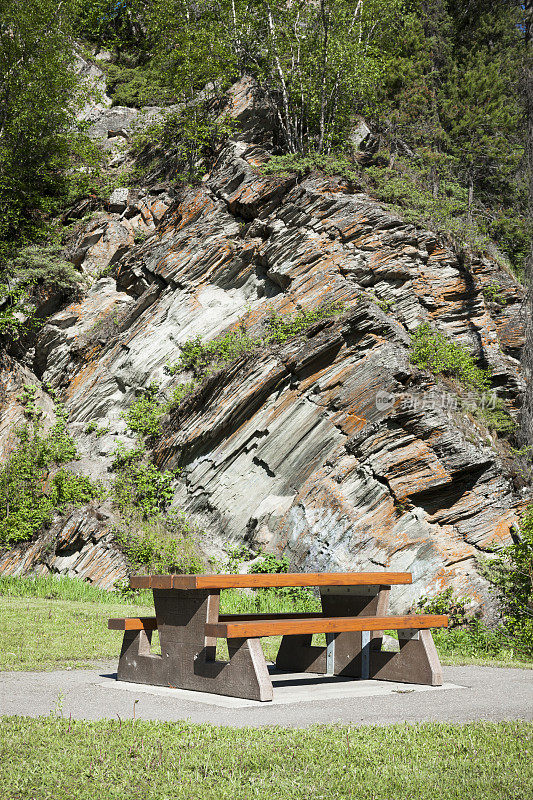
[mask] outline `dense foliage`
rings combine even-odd
[[[360,114],[366,117],[375,132],[373,150],[380,149],[365,167],[362,183],[369,190],[413,220],[448,234],[455,245],[486,248],[492,239],[519,272],[529,249],[530,229],[527,219],[527,180],[524,147],[526,133],[521,86],[525,54],[523,5],[516,0],[474,0],[466,6],[453,0],[367,0],[363,4],[339,0],[287,3],[276,0],[251,4],[246,0],[218,0],[214,3],[185,0],[94,0],[83,5],[78,16],[81,35],[99,44],[114,48],[118,59],[109,67],[111,88],[123,102],[185,102],[187,121],[180,110],[164,133],[186,157],[202,149],[204,140],[213,138],[207,118],[192,101],[202,89],[206,100],[220,99],[225,88],[244,73],[252,74],[271,102],[277,119],[278,145],[285,163],[273,162],[269,169],[305,171],[316,166],[356,176],[351,131]]]
[[[132,179],[160,178],[197,179],[203,169],[203,161],[230,132],[218,111],[224,89],[246,72],[253,76],[270,100],[276,119],[278,157],[298,156],[299,160],[271,166],[304,171],[316,167],[342,173],[400,211],[407,218],[447,234],[455,245],[487,248],[492,240],[514,268],[521,272],[531,239],[527,212],[527,174],[524,146],[526,131],[522,86],[525,55],[524,31],[526,10],[518,0],[474,0],[466,5],[453,0],[370,0],[354,3],[348,0],[284,1],[208,0],[65,0],[61,3],[5,0],[0,39],[0,152],[0,205],[3,212],[0,243],[22,229],[40,227],[53,206],[79,181],[90,181],[93,173],[73,170],[77,162],[95,159],[81,143],[72,117],[82,89],[74,71],[73,35],[93,47],[111,50],[107,86],[116,103],[138,105],[179,103],[164,121],[133,143],[138,165]],[[361,114],[369,121],[375,134],[362,172],[350,133]]]
[[[425,613],[449,615],[449,631],[434,632],[437,645],[445,651],[457,647],[466,653],[470,651],[479,656],[497,657],[502,651],[510,651],[523,658],[533,656],[533,505],[523,513],[520,523],[520,531],[513,531],[513,544],[494,550],[491,556],[479,558],[480,573],[487,579],[500,611],[500,619],[497,625],[489,628],[470,610],[470,600],[465,597],[457,597],[451,587],[432,597],[420,597],[415,610]]]
[[[52,521],[54,514],[61,513],[69,504],[82,505],[100,493],[101,489],[87,478],[61,466],[78,458],[74,442],[67,431],[64,413],[60,406],[56,407],[57,422],[45,433],[41,422],[42,410],[35,404],[36,387],[28,384],[22,392],[20,400],[25,406],[27,422],[15,432],[17,442],[0,471],[0,546],[30,539]]]
[[[492,585],[494,593],[500,605],[505,630],[518,650],[533,656],[533,506],[530,506],[521,518],[520,532],[515,532],[513,544],[496,551],[493,557],[482,562],[482,570]]]
[[[48,0],[32,0],[22,3],[17,0],[2,0],[0,20],[0,257],[8,248],[10,243],[41,232],[45,218],[67,194],[70,178],[65,167],[72,167],[82,144],[77,141],[80,131],[75,125],[75,114],[81,100],[81,87],[75,68],[75,52],[71,35],[71,3]]]
[[[434,373],[457,377],[465,385],[480,391],[487,390],[490,386],[490,373],[486,370],[480,369],[472,356],[465,348],[458,345],[437,330],[433,330],[429,324],[425,323],[417,328],[411,338],[410,362],[422,368],[427,369]]]
[[[202,534],[181,511],[166,514],[156,513],[146,517],[130,508],[123,516],[121,522],[115,529],[115,539],[133,567],[147,572],[166,573],[181,573],[192,574],[205,571],[205,563],[198,550],[198,537]]]

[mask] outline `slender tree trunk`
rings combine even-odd
[[[474,194],[474,188],[473,177],[471,172],[469,172],[468,177],[468,202],[467,221],[469,228],[472,224],[472,210]]]
[[[326,99],[326,87],[328,63],[328,43],[329,24],[327,11],[325,5],[325,0],[321,0],[320,7],[320,12],[323,29],[323,45],[322,70],[320,104],[320,117],[319,138],[317,150],[320,154],[323,148],[325,129]]]
[[[272,42],[272,46],[274,62],[280,83],[282,92],[283,110],[282,119],[288,146],[290,152],[296,152],[290,110],[288,91],[284,73],[278,53],[277,40],[271,10],[269,5],[267,5],[267,19],[269,31]]]
[[[433,199],[437,199],[439,194],[439,183],[437,170],[432,165],[430,175],[430,179],[432,190],[432,195]]]

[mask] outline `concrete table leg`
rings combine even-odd
[[[205,623],[218,621],[219,605],[219,592],[208,590],[167,590],[153,589],[154,601],[162,655],[150,653],[150,640],[145,632],[125,632],[117,679],[133,682],[172,687],[264,701],[272,700],[273,689],[259,639],[242,639],[228,640],[229,662],[220,662],[215,659],[216,640],[205,636]]]
[[[367,664],[363,665],[362,644],[362,632],[344,632],[335,634],[329,645],[329,660],[328,648],[312,646],[312,635],[295,635],[283,637],[276,661],[276,666],[282,670],[320,673],[359,678],[363,677],[363,671],[368,672]],[[334,586],[321,588],[322,609],[325,616],[386,616],[388,609],[390,586]],[[372,650],[381,648],[382,634],[379,630],[370,633]]]

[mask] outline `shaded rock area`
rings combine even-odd
[[[117,581],[126,578],[128,571],[125,560],[115,545],[112,530],[112,516],[109,510],[101,507],[91,505],[81,509],[77,509],[55,520],[47,531],[33,542],[20,544],[8,551],[0,555],[0,572],[9,575],[40,574],[59,574],[86,579],[105,589],[112,589]]]
[[[481,602],[488,596],[476,567],[476,556],[495,543],[510,541],[510,530],[525,502],[506,472],[503,445],[465,408],[462,386],[411,366],[408,356],[410,333],[426,321],[463,345],[492,371],[493,386],[513,411],[519,408],[523,386],[518,359],[523,340],[520,283],[493,259],[482,255],[463,262],[432,232],[405,222],[366,194],[351,191],[344,180],[313,173],[304,179],[262,175],[260,167],[268,158],[274,122],[269,109],[247,77],[230,91],[227,109],[241,124],[198,186],[166,185],[114,191],[108,209],[75,227],[70,245],[71,259],[94,281],[81,299],[49,318],[31,353],[33,374],[51,385],[65,402],[86,473],[106,480],[115,443],[134,444],[122,415],[137,395],[155,379],[166,393],[190,375],[169,375],[164,365],[178,361],[182,343],[197,336],[207,340],[243,325],[257,336],[273,311],[282,316],[330,302],[343,303],[343,314],[314,325],[304,335],[251,353],[213,375],[164,420],[163,433],[152,443],[155,463],[162,469],[181,468],[173,505],[191,513],[206,530],[204,549],[219,556],[225,543],[287,554],[295,571],[409,570],[415,582],[395,595],[396,611],[404,610],[423,593],[434,593],[449,585]],[[37,541],[2,556],[0,571],[48,570],[79,575],[107,587],[127,571],[121,555],[115,550],[105,521],[92,506],[59,520]],[[9,425],[17,414],[12,408],[1,418],[5,452]],[[92,419],[107,429],[98,439],[83,432]],[[110,109],[101,112],[94,125],[108,126]],[[501,302],[491,302],[494,284]]]

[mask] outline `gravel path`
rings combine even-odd
[[[135,718],[167,721],[188,720],[192,722],[239,726],[276,725],[302,727],[317,723],[386,724],[402,722],[413,723],[426,721],[465,722],[476,720],[533,720],[533,671],[529,670],[469,666],[444,668],[445,686],[436,688],[372,681],[339,680],[317,676],[273,673],[274,699],[273,703],[262,703],[171,689],[115,682],[115,664],[87,670],[64,670],[52,672],[0,672],[0,715],[40,716],[55,712],[74,719],[132,718],[135,703]]]

